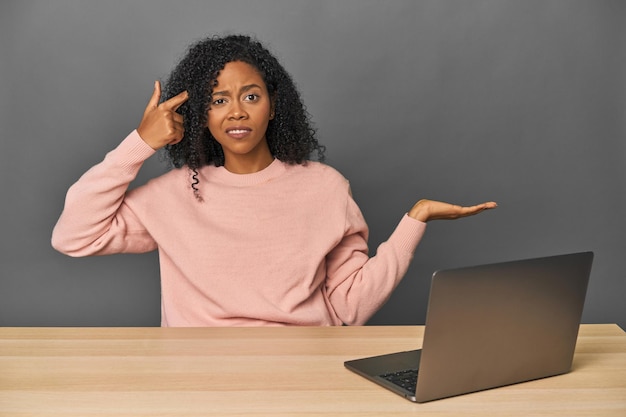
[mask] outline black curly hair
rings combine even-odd
[[[178,144],[165,146],[165,156],[174,167],[179,168],[186,166],[194,173],[192,187],[198,198],[197,179],[197,169],[205,165],[224,166],[224,154],[221,146],[212,135],[207,126],[208,109],[211,102],[212,89],[220,72],[228,62],[240,61],[250,64],[258,70],[266,85],[268,91],[275,101],[275,116],[268,125],[266,136],[270,151],[275,158],[290,164],[301,164],[307,161],[313,152],[317,151],[317,159],[323,162],[325,147],[318,142],[308,114],[297,89],[291,77],[270,51],[257,40],[245,35],[229,35],[208,37],[190,46],[187,53],[171,73],[165,85],[162,102],[186,90],[189,98],[177,111],[184,116],[184,138]]]

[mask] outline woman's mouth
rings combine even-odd
[[[235,127],[237,128],[231,128],[226,130],[227,135],[233,138],[239,139],[243,138],[249,134],[250,134],[251,130],[252,129],[240,127]]]

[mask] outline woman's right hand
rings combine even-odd
[[[188,99],[188,92],[184,91],[164,102],[159,105],[159,101],[161,94],[161,86],[159,80],[155,81],[154,91],[146,108],[142,119],[137,131],[142,139],[155,150],[161,149],[163,147],[170,144],[175,144],[181,141],[184,135],[183,116],[175,111]]]

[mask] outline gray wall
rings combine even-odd
[[[189,43],[212,33],[241,32],[255,34],[271,46],[296,80],[328,150],[328,161],[351,180],[354,194],[370,225],[372,252],[390,233],[404,212],[420,197],[467,204],[493,199],[499,202],[499,209],[470,219],[431,223],[405,280],[371,324],[421,324],[424,320],[430,275],[433,269],[593,249],[596,256],[583,321],[588,322],[616,322],[626,328],[625,192],[626,1],[378,1],[358,0],[336,1],[269,0],[229,1],[3,1],[0,7],[0,117],[1,153],[0,326],[61,325],[147,326],[160,324],[159,279],[156,254],[71,259],[55,252],[49,245],[51,230],[61,210],[67,187],[137,126],[156,79],[166,77]],[[140,181],[161,173],[165,168],[155,157],[143,169]]]

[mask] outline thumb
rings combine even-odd
[[[146,108],[146,111],[150,109],[155,108],[157,107],[160,99],[161,93],[161,88],[160,81],[156,80],[154,86],[154,90]]]

